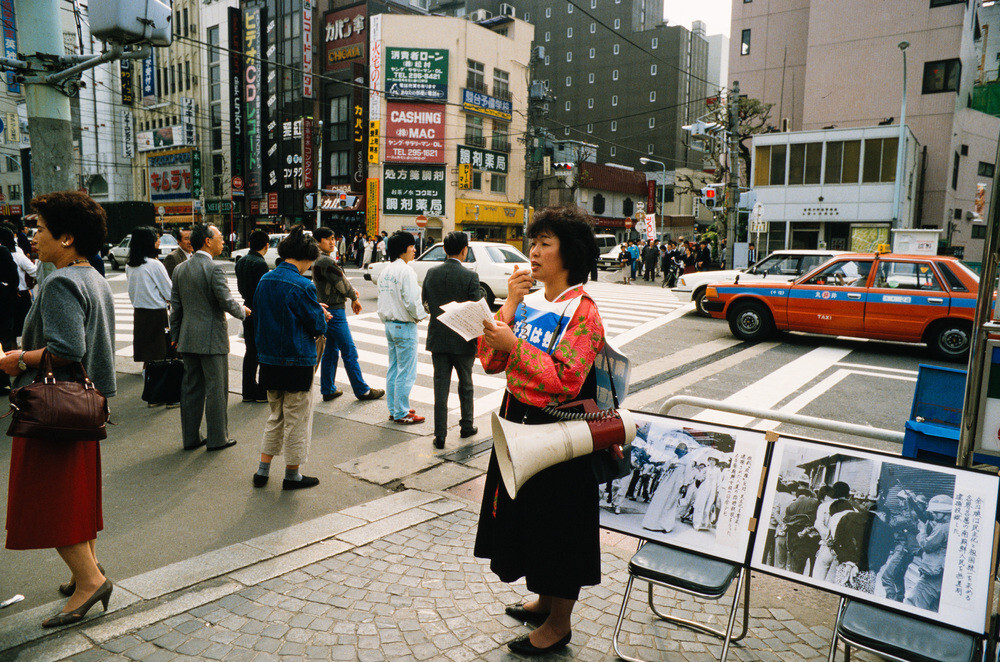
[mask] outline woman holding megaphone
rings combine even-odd
[[[477,351],[486,373],[506,372],[507,384],[499,415],[506,420],[529,425],[556,421],[544,408],[596,396],[595,358],[605,345],[603,325],[595,303],[582,288],[599,253],[588,216],[577,207],[558,207],[541,210],[528,229],[530,270],[517,270],[509,278],[509,296],[493,321],[486,321]],[[537,599],[505,609],[507,613],[521,621],[540,625],[536,630],[507,644],[512,651],[523,655],[538,655],[564,649],[571,640],[571,615],[581,588],[600,583],[600,561],[598,487],[590,456],[583,456],[543,469],[522,485],[513,499],[503,487],[495,448],[489,465],[474,552],[477,557],[490,559],[491,570],[505,583],[525,578],[528,589],[539,594]],[[537,280],[544,284],[543,290],[529,292]]]

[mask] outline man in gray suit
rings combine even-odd
[[[180,403],[183,445],[185,450],[193,450],[207,443],[207,450],[216,451],[235,445],[236,441],[228,438],[227,418],[229,337],[225,312],[241,320],[250,314],[250,309],[240,305],[232,297],[222,270],[213,260],[223,252],[224,241],[220,231],[213,225],[196,225],[191,232],[191,245],[195,252],[174,270],[171,298],[170,329],[172,341],[183,360],[185,370]],[[200,429],[204,411],[207,424],[207,439],[201,438]]]
[[[474,392],[472,372],[476,354],[476,340],[466,341],[437,319],[442,313],[442,305],[453,301],[461,302],[481,299],[479,276],[463,266],[469,250],[467,235],[461,232],[451,232],[442,241],[447,258],[444,263],[427,271],[422,288],[422,299],[430,314],[426,348],[431,352],[434,374],[434,448],[444,449],[447,428],[448,396],[450,389],[452,368],[457,372],[460,407],[460,435],[463,439],[479,432],[474,425]]]
[[[191,233],[191,229],[182,229],[176,232],[176,237],[179,247],[170,253],[164,258],[163,263],[166,268],[168,275],[172,278],[173,272],[179,264],[187,260],[191,255],[193,251],[190,239]]]

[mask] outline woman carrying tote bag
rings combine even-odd
[[[107,281],[91,266],[87,257],[96,254],[106,238],[106,213],[92,198],[81,192],[69,191],[41,195],[30,202],[38,217],[37,248],[40,259],[57,267],[44,281],[25,321],[22,350],[9,351],[0,360],[0,370],[14,378],[15,389],[33,382],[46,349],[51,357],[56,380],[73,380],[73,364],[81,362],[97,389],[107,397],[115,395],[113,297]],[[113,587],[96,561],[95,546],[97,532],[103,529],[100,448],[97,439],[78,441],[55,438],[13,437],[8,498],[6,548],[20,550],[54,548],[73,573],[70,581],[58,589],[70,598],[60,612],[42,623],[43,627],[55,627],[78,622],[99,601],[106,611]]]

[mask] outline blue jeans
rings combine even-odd
[[[324,351],[321,361],[321,393],[325,395],[336,392],[335,381],[339,356],[343,356],[344,365],[355,397],[360,397],[367,393],[370,389],[363,377],[359,363],[358,355],[347,321],[345,308],[330,308],[331,319],[327,321],[326,342]]]
[[[388,348],[389,363],[386,379],[387,400],[390,416],[397,418],[405,417],[409,412],[409,393],[416,379],[418,336],[416,324],[386,321],[384,325]]]

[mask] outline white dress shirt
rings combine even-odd
[[[27,291],[26,276],[34,277],[37,270],[37,264],[27,257],[19,246],[15,246],[15,250],[12,254],[14,261],[18,268],[19,286],[19,291]]]

